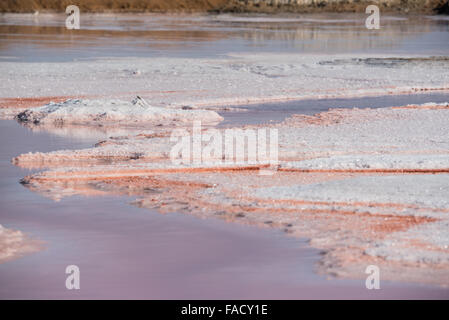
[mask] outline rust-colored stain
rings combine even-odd
[[[68,99],[75,98],[72,96],[44,96],[42,97],[16,98],[0,98],[0,108],[28,108],[42,106],[51,102],[62,102]]]

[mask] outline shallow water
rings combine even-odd
[[[248,124],[255,125],[280,122],[294,114],[299,114],[312,115],[335,108],[379,108],[401,106],[412,104],[421,104],[433,102],[438,103],[444,103],[449,102],[449,93],[433,93],[431,94],[420,94],[398,95],[341,99],[298,100],[279,103],[272,103],[256,104],[236,107],[245,109],[245,111],[234,112],[230,111],[218,112],[224,117],[224,121],[220,123],[221,127],[244,125]]]
[[[66,30],[65,25],[65,14],[60,14],[41,14],[36,16],[28,14],[0,14],[0,59],[7,61],[67,61],[105,57],[148,57],[157,56],[212,57],[235,52],[285,52],[302,54],[365,53],[428,55],[446,55],[449,51],[449,19],[444,16],[381,16],[381,30],[377,31],[365,29],[366,15],[353,14],[301,15],[273,16],[256,15],[250,16],[215,15],[165,15],[147,14],[97,15],[81,13],[81,30]]]

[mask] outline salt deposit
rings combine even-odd
[[[174,125],[191,122],[197,120],[207,123],[211,123],[220,122],[223,118],[213,111],[197,110],[179,110],[156,107],[150,105],[144,102],[140,97],[130,102],[115,100],[98,100],[70,99],[61,103],[50,103],[44,106],[29,109],[15,116],[19,122],[38,124],[111,124],[115,126],[126,124],[131,124],[152,123],[156,125],[170,124]]]
[[[440,59],[418,60],[419,56],[400,56],[401,62],[395,66],[394,73],[390,68],[396,57],[381,54],[333,55],[286,54],[262,53],[255,54],[235,53],[210,59],[198,58],[157,57],[145,58],[110,58],[92,61],[76,61],[64,63],[29,62],[24,69],[23,63],[9,62],[2,62],[3,68],[8,71],[0,74],[0,82],[9,85],[0,87],[0,98],[11,98],[11,92],[20,97],[59,96],[123,99],[132,99],[137,95],[144,97],[150,105],[159,107],[168,106],[182,107],[188,105],[203,106],[244,104],[301,99],[380,95],[442,91],[449,91],[449,61]],[[139,70],[139,76],[130,75],[129,70]],[[101,94],[97,89],[101,83]],[[43,81],[49,85],[42,86]]]
[[[257,190],[256,196],[263,198],[283,199],[287,200],[302,199],[308,201],[327,201],[352,203],[357,202],[376,203],[394,203],[413,204],[422,206],[449,209],[449,174],[441,174],[439,175],[413,175],[360,177],[333,181],[323,182],[318,184],[302,185],[283,187],[261,188]]]

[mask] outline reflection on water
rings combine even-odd
[[[449,20],[444,18],[419,16],[395,17],[383,17],[381,21],[381,30],[367,30],[364,25],[365,16],[354,14],[309,15],[280,17],[213,15],[181,15],[177,16],[145,15],[81,15],[81,30],[66,30],[64,15],[19,15],[5,14],[0,16],[0,56],[11,59],[15,57],[24,60],[69,60],[77,58],[91,58],[103,56],[139,56],[176,55],[199,56],[223,54],[230,52],[259,52],[338,53],[370,52],[428,54],[447,54],[449,50]]]

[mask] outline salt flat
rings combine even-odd
[[[179,107],[192,105],[197,106],[230,105],[313,98],[343,97],[441,91],[449,88],[448,60],[437,57],[433,59],[421,61],[414,55],[400,57],[405,60],[391,68],[390,62],[395,60],[396,56],[374,55],[333,55],[261,54],[244,54],[240,53],[221,58],[165,58],[161,57],[124,59],[118,58],[99,59],[95,61],[76,61],[69,63],[30,62],[25,64],[20,62],[2,62],[2,67],[5,71],[0,74],[0,98],[10,98],[13,91],[15,97],[49,97],[48,102],[57,97],[116,98],[128,100],[140,95],[149,103],[155,106]],[[374,60],[377,64],[369,63]]]

